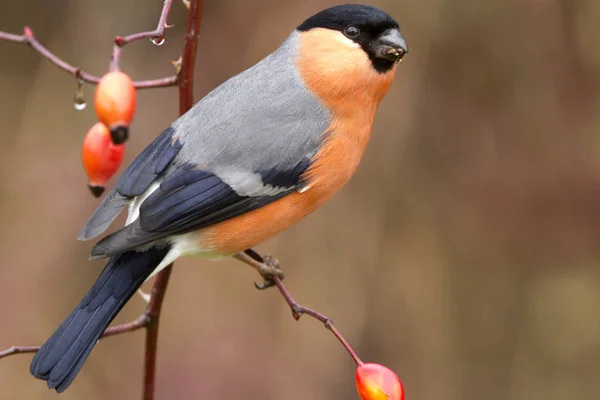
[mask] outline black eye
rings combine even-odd
[[[344,33],[347,37],[352,38],[356,38],[360,33],[360,29],[357,27],[353,25],[349,25],[344,29]]]

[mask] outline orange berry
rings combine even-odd
[[[95,197],[99,197],[103,192],[107,181],[113,176],[120,166],[122,162],[125,150],[125,144],[116,145],[112,142],[109,130],[103,123],[98,122],[88,131],[83,142],[82,151],[82,162],[88,177],[88,186]]]
[[[398,376],[392,371],[383,365],[371,363],[367,363],[358,366],[356,372],[356,384],[359,395],[362,400],[404,400],[404,388]]]
[[[120,71],[112,71],[104,75],[101,79],[96,88],[94,101],[96,114],[99,120],[109,128],[113,142],[116,144],[124,143],[127,139],[129,126],[134,116],[136,109],[136,90],[133,82],[128,75]]]

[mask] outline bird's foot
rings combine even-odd
[[[266,255],[262,257],[264,261],[261,263],[261,267],[258,271],[264,279],[263,283],[259,285],[255,283],[255,287],[259,290],[263,290],[276,285],[274,278],[275,276],[281,280],[285,277],[283,272],[280,267],[279,261],[275,258],[270,255]]]
[[[263,290],[276,285],[274,278],[284,279],[284,274],[279,265],[279,261],[270,255],[266,255],[262,257],[252,250],[247,250],[245,251],[234,255],[234,258],[254,268],[262,276],[264,280],[262,284],[255,284],[255,287],[260,290]]]

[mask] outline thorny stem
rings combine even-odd
[[[332,332],[333,334],[348,352],[358,366],[364,364],[353,348],[334,325],[331,318],[313,309],[301,305],[295,301],[279,277],[274,276],[270,278],[275,284],[292,311],[292,315],[295,320],[298,321],[302,315],[306,314],[320,321],[324,324],[325,328]],[[243,253],[255,261],[261,263],[265,262],[264,258],[252,249],[248,249]],[[247,262],[245,260],[240,261]]]
[[[25,26],[23,35],[17,35],[0,31],[0,40],[9,41],[26,45],[30,47],[59,68],[81,80],[92,84],[96,84],[100,81],[100,77],[92,75],[83,71],[79,68],[69,64],[52,53],[36,39],[31,28]],[[166,87],[177,85],[177,75],[154,80],[134,81],[134,86],[139,89]]]
[[[156,354],[160,312],[172,269],[172,263],[158,274],[152,290],[151,297],[147,312],[150,320],[147,326],[144,378],[144,400],[153,400],[155,389]],[[203,0],[192,0],[189,7],[187,28],[181,62],[181,68],[178,74],[180,111],[181,116],[193,106],[193,80],[198,38],[200,31],[204,2]]]
[[[119,70],[119,65],[122,49],[127,44],[147,38],[162,44],[164,40],[164,31],[166,28],[171,26],[167,25],[167,20],[173,0],[164,0],[163,8],[158,23],[156,30],[151,31],[135,33],[124,37],[120,36],[116,36],[114,39],[114,47],[110,62],[109,69],[111,71]]]
[[[185,39],[180,68],[178,74],[179,96],[179,108],[181,116],[194,105],[193,96],[194,68],[197,49],[197,45],[203,13],[204,5],[204,0],[193,0],[189,2],[188,24]]]

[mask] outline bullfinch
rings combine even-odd
[[[108,258],[107,264],[89,292],[36,354],[30,366],[30,372],[60,393],[69,387],[103,332],[126,303],[146,280],[181,256],[194,255],[212,259],[237,255],[281,232],[315,210],[345,185],[357,167],[368,142],[377,108],[391,85],[399,62],[408,51],[397,22],[381,9],[355,4],[336,6],[317,13],[298,26],[275,51],[250,68],[220,85],[174,122],[136,157],[82,228],[78,239],[87,240],[102,234],[125,207],[130,208],[125,227],[103,238],[91,250],[91,258]]]

